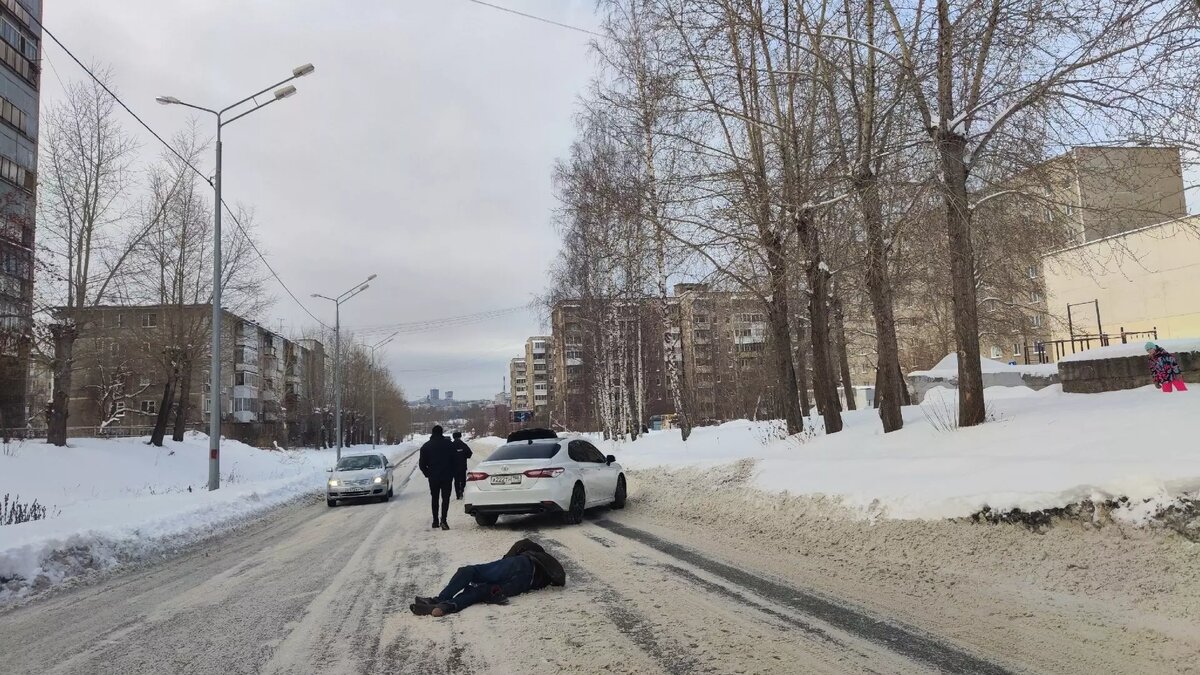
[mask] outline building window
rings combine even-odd
[[[1031,318],[1030,322],[1032,327],[1037,328],[1042,327],[1042,315],[1038,314],[1034,314]]]
[[[115,316],[115,327],[121,328],[124,325],[123,320],[123,314],[118,312]]]
[[[1039,275],[1039,271],[1037,265],[1030,265],[1027,269],[1028,278],[1032,279],[1036,279]]]
[[[1002,351],[1000,347],[996,346],[992,346],[991,351],[991,358],[996,359],[1002,358]]]
[[[157,410],[157,401],[153,400],[142,400],[140,403],[140,411],[147,414],[156,414]]]
[[[151,383],[150,378],[146,376],[141,376],[139,380],[139,386],[144,388],[145,387],[149,387]]]
[[[126,409],[126,402],[123,400],[119,400],[115,402],[115,411],[118,413],[123,413]]]
[[[142,317],[142,328],[151,328],[157,326],[157,317],[156,313],[145,313]]]
[[[1038,291],[1035,290],[1030,292],[1029,299],[1031,303],[1035,303],[1042,302],[1043,298],[1042,294]]]

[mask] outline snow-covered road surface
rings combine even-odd
[[[782,550],[763,552],[753,540],[730,544],[737,533],[704,532],[635,498],[624,512],[597,509],[582,526],[564,526],[545,518],[514,519],[485,530],[455,508],[449,532],[428,529],[428,490],[417,472],[391,503],[327,507],[320,501],[284,507],[240,531],[203,544],[175,558],[57,593],[0,615],[0,673],[691,673],[996,672],[1014,671],[1093,672],[1104,664],[1121,673],[1137,662],[1120,644],[1080,646],[1074,625],[1060,625],[1062,634],[1028,635],[1020,624],[1007,634],[991,625],[957,627],[953,640],[944,636],[945,607],[929,594],[914,594],[903,611],[892,612],[902,577],[861,579],[852,601],[813,586],[813,557],[781,556]],[[516,539],[528,536],[540,541],[566,564],[568,586],[528,593],[503,606],[478,606],[444,619],[413,616],[407,609],[413,595],[435,594],[457,566],[498,558]],[[993,617],[999,613],[1032,617],[1043,610],[1027,589],[1014,589],[1011,604],[991,606],[994,590],[981,583],[980,606],[956,609]],[[397,468],[397,478],[410,475],[414,458]],[[960,589],[956,602],[973,597]]]

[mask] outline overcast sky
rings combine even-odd
[[[120,97],[166,138],[186,124],[189,110],[153,103],[158,94],[219,108],[286,77],[294,66],[312,61],[317,72],[296,82],[299,94],[226,127],[224,134],[224,197],[254,207],[268,259],[291,289],[323,320],[333,323],[333,305],[308,298],[314,292],[335,296],[372,273],[379,274],[370,289],[343,306],[342,324],[349,328],[437,319],[522,305],[544,290],[548,266],[559,244],[552,225],[552,166],[573,139],[573,113],[595,67],[587,36],[460,0],[213,0],[178,2],[159,0],[54,0],[46,3],[44,24],[82,60],[111,66]],[[509,361],[540,328],[538,315],[524,311],[472,325],[399,337],[385,348],[387,363],[413,399],[435,386],[461,399],[490,397],[499,391]],[[593,0],[495,0],[499,4],[591,30],[597,26]],[[43,107],[60,95],[60,84],[85,74],[46,38]],[[288,332],[314,323],[276,286],[279,299],[264,319]],[[142,138],[147,161],[160,150],[131,118],[127,128]]]

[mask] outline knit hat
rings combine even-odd
[[[1149,352],[1154,350],[1155,349],[1157,345],[1153,342],[1152,341],[1148,341],[1145,345],[1145,351]]]

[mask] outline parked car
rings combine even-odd
[[[466,513],[475,517],[480,526],[493,526],[501,514],[562,513],[567,523],[577,524],[582,521],[585,509],[605,505],[619,509],[625,507],[627,491],[626,479],[621,466],[612,455],[606,457],[591,443],[582,439],[562,439],[556,438],[533,438],[508,443],[495,449],[488,458],[468,473],[464,497]]]
[[[335,468],[329,469],[332,474],[327,481],[327,505],[331,507],[336,506],[339,500],[373,498],[383,502],[390,500],[393,495],[393,466],[385,454],[355,454],[342,456]]]

